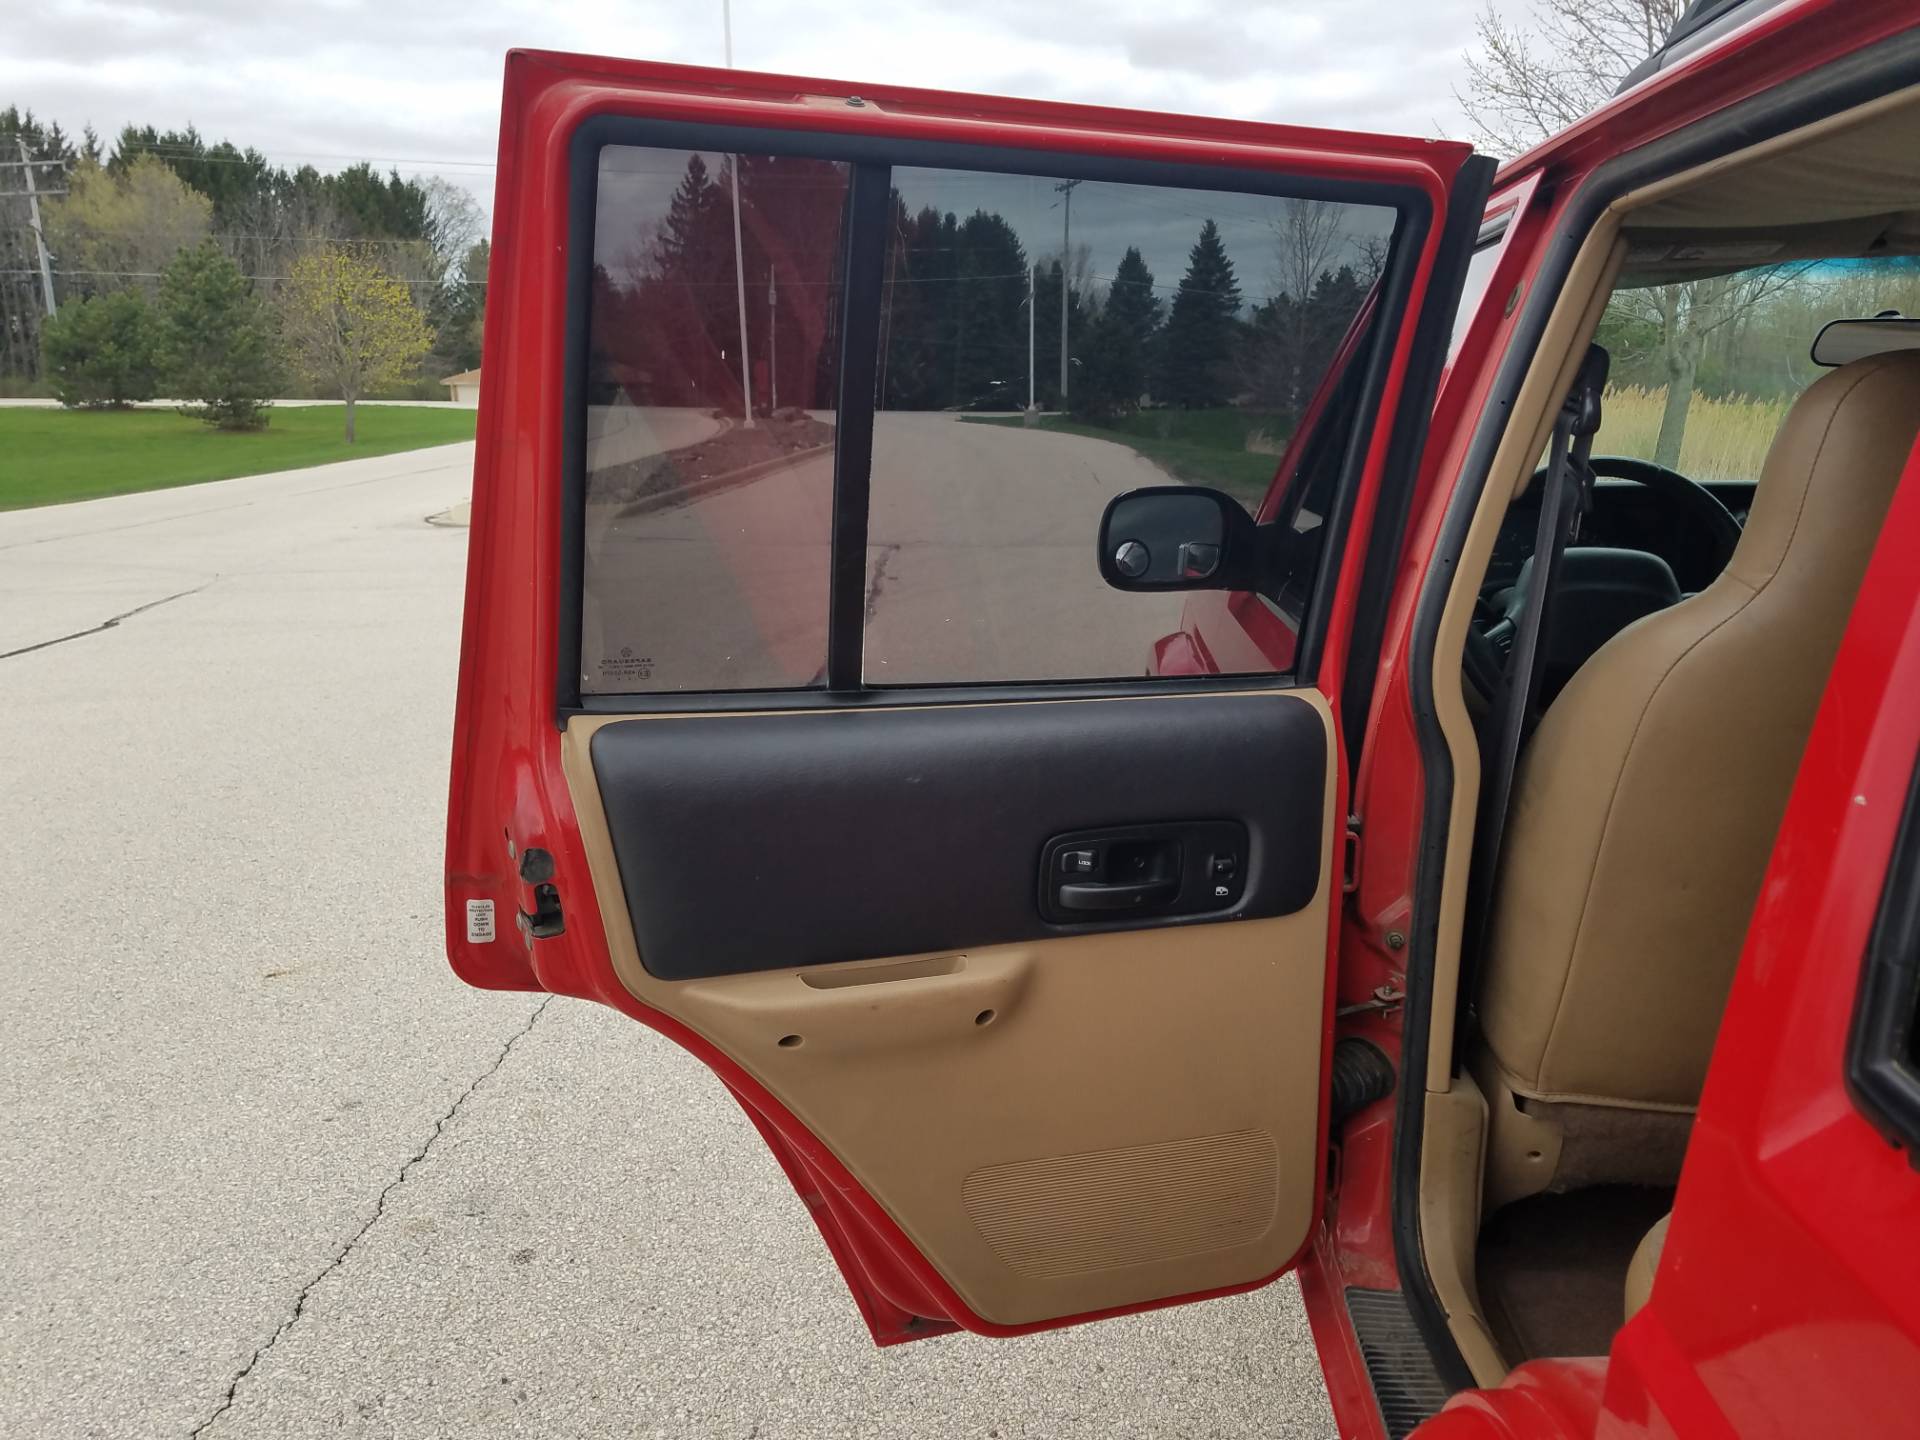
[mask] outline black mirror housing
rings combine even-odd
[[[1098,559],[1101,576],[1111,587],[1125,591],[1256,589],[1261,533],[1241,503],[1222,492],[1197,486],[1173,485],[1138,489],[1116,496],[1106,507],[1099,530]]]

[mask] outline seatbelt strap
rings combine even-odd
[[[1539,718],[1537,701],[1544,658],[1542,646],[1561,557],[1590,505],[1592,474],[1588,461],[1601,417],[1601,395],[1608,371],[1609,353],[1597,344],[1589,348],[1554,427],[1542,489],[1534,549],[1499,710],[1495,743],[1485,761],[1468,899],[1466,944],[1462,956],[1462,1001],[1474,994],[1469,982],[1489,939],[1491,908],[1518,757]],[[1462,1002],[1457,1011],[1464,1021],[1470,1005]]]

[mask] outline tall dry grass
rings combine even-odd
[[[1769,446],[1791,403],[1789,399],[1759,400],[1742,396],[1716,399],[1695,394],[1689,408],[1677,470],[1695,480],[1757,480]],[[1653,460],[1666,398],[1665,388],[1609,387],[1603,396],[1603,422],[1594,444],[1594,453],[1623,455]]]

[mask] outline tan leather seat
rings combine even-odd
[[[1544,717],[1520,764],[1479,1003],[1481,1031],[1501,1078],[1530,1113],[1597,1106],[1684,1113],[1697,1103],[1728,989],[1784,806],[1851,604],[1920,422],[1920,352],[1858,360],[1820,379],[1799,398],[1774,439],[1744,533],[1726,571],[1702,593],[1628,626],[1579,670]],[[1583,1165],[1585,1180],[1608,1178]]]
[[[1625,1282],[1624,1317],[1629,1320],[1647,1303],[1662,1254],[1671,1216],[1670,1212],[1656,1221],[1640,1242],[1630,1260]]]

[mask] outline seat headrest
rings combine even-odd
[[[1757,590],[1787,567],[1823,567],[1831,561],[1857,569],[1854,558],[1870,551],[1920,428],[1920,350],[1880,354],[1850,363],[1817,380],[1799,397],[1781,425],[1768,454],[1744,531],[1726,573]]]

